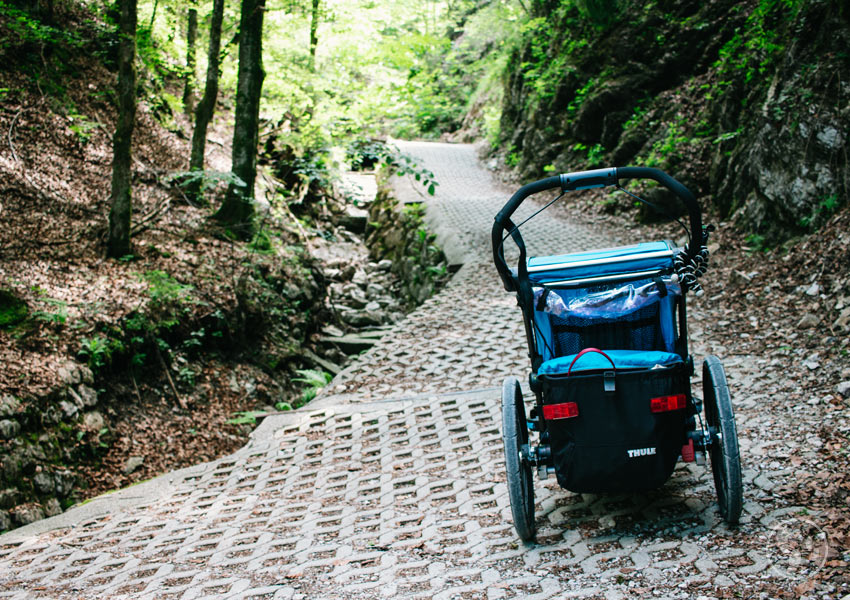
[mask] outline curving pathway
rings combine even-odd
[[[552,481],[536,482],[539,543],[527,547],[519,544],[511,523],[500,434],[499,384],[505,375],[527,373],[523,334],[515,300],[501,288],[490,261],[489,232],[493,217],[511,193],[478,164],[472,146],[405,142],[404,150],[419,157],[440,182],[436,197],[425,199],[407,181],[396,182],[403,200],[428,202],[429,219],[465,262],[452,281],[346,370],[306,409],[264,421],[247,446],[227,458],[166,475],[0,537],[0,598],[282,598],[286,599],[389,598],[663,598],[775,597],[795,589],[802,576],[777,551],[777,524],[800,509],[766,500],[774,486],[772,467],[745,464],[745,504],[741,527],[730,531],[717,514],[711,473],[703,466],[680,467],[664,488],[648,494],[604,496],[570,494]],[[614,243],[604,234],[544,216],[528,224],[526,238],[538,241],[531,254],[571,251]],[[745,387],[753,376],[743,358],[730,370],[731,381]],[[758,419],[753,403],[739,412],[739,420]],[[745,460],[754,444],[744,436],[741,447]]]

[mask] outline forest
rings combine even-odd
[[[778,262],[778,268],[820,273],[821,303],[800,315],[840,340],[850,328],[850,273],[848,136],[850,127],[850,10],[843,0],[442,0],[382,2],[375,0],[0,0],[0,384],[0,532],[61,512],[90,497],[178,468],[216,458],[242,446],[259,419],[306,405],[360,350],[449,280],[449,264],[424,224],[421,204],[397,208],[384,183],[392,174],[413,179],[426,197],[439,191],[440,180],[393,144],[393,140],[423,139],[475,144],[480,156],[511,185],[570,170],[629,165],[660,167],[691,188],[713,220],[729,226],[727,242]],[[646,222],[653,217],[624,197],[599,194],[585,207],[592,214]],[[377,200],[365,203],[343,185],[346,172],[378,172]],[[661,188],[647,188],[644,197],[665,206],[669,201]],[[828,351],[847,356],[846,339]]]

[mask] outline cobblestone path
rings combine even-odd
[[[446,289],[428,301],[345,371],[306,409],[264,421],[245,448],[224,459],[158,478],[0,537],[0,598],[274,598],[297,599],[373,598],[502,599],[665,597],[669,598],[774,597],[805,583],[810,564],[792,552],[798,507],[782,506],[771,496],[777,482],[792,475],[781,464],[751,461],[771,449],[770,421],[751,399],[737,404],[745,478],[745,506],[740,527],[728,529],[718,515],[710,471],[704,466],[679,467],[668,484],[650,494],[597,496],[567,493],[550,480],[536,482],[538,539],[533,547],[519,544],[511,523],[501,443],[498,386],[505,375],[526,373],[528,367],[516,301],[501,288],[490,261],[489,232],[493,216],[511,194],[478,165],[472,147],[406,143],[403,149],[421,158],[440,183],[436,197],[427,199],[430,221],[446,228],[466,254],[465,262]],[[535,254],[611,245],[609,237],[544,216],[525,228]],[[758,384],[758,357],[737,357],[727,363],[735,395]],[[707,350],[697,313],[694,335],[698,358]],[[399,182],[397,191],[404,200],[416,200],[419,191],[406,182]]]

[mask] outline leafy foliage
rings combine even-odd
[[[399,151],[396,146],[379,141],[371,140],[355,140],[347,146],[346,156],[354,171],[366,168],[386,167],[394,171],[400,177],[409,175],[422,184],[430,195],[434,195],[438,183],[434,178],[434,173],[418,165],[417,161],[412,157]]]
[[[330,374],[320,370],[312,369],[304,369],[295,371],[299,376],[295,378],[291,381],[305,384],[305,388],[301,397],[301,403],[305,404],[315,398],[319,391],[331,381],[332,377]]]
[[[760,0],[746,21],[746,27],[735,32],[733,38],[727,42],[719,52],[719,57],[714,66],[718,68],[722,77],[733,77],[742,76],[746,84],[765,75],[774,65],[786,45],[783,31],[786,24],[792,22],[803,4],[803,0]],[[721,88],[725,87],[726,82],[720,81]]]
[[[79,353],[80,357],[87,361],[90,368],[94,371],[98,371],[102,368],[110,363],[114,352],[119,352],[123,350],[123,345],[119,340],[102,335],[98,335],[90,338],[82,338],[80,341],[80,349]]]

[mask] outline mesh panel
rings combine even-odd
[[[648,350],[666,350],[658,323],[659,304],[656,303],[613,320],[576,317],[562,317],[551,315],[551,320],[555,345],[554,350],[556,356],[575,354],[587,347],[593,347],[601,349]]]

